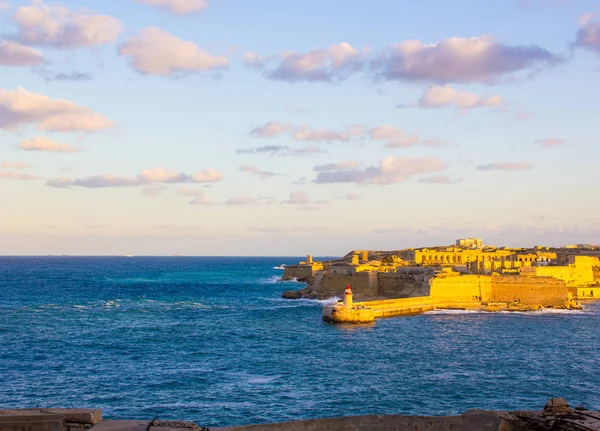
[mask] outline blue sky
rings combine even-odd
[[[600,7],[596,1],[577,0],[437,1],[360,1],[124,0],[116,1],[84,0],[59,2],[47,1],[0,1],[0,254],[65,254],[338,255],[360,248],[390,249],[450,243],[462,236],[480,236],[489,244],[522,246],[600,241],[599,202],[594,196],[598,181],[600,97]]]

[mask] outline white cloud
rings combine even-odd
[[[460,109],[469,109],[479,107],[495,107],[503,105],[504,101],[500,96],[496,95],[485,97],[469,92],[456,90],[448,85],[442,86],[432,86],[427,89],[419,101],[419,106],[429,108],[438,108],[452,105]]]
[[[193,42],[180,39],[163,30],[156,27],[148,27],[128,39],[119,49],[119,55],[129,58],[131,67],[139,73],[165,76],[185,72],[194,72],[216,70],[227,68],[229,63],[227,58],[223,56],[214,56],[201,49]]]
[[[424,173],[440,171],[447,169],[447,164],[439,158],[431,156],[419,158],[396,158],[389,156],[382,160],[378,166],[364,169],[345,169],[319,172],[315,181],[320,184],[344,182],[347,183],[363,183],[385,185],[403,182],[412,176]]]
[[[26,151],[52,152],[65,153],[70,153],[80,151],[80,149],[66,144],[61,144],[51,139],[44,137],[39,136],[26,140],[20,142],[17,146],[19,148]]]
[[[134,0],[134,1],[161,8],[175,14],[185,15],[201,11],[205,9],[209,6],[208,0]]]
[[[17,129],[21,126],[28,124],[36,124],[37,130],[58,131],[96,131],[112,127],[113,123],[105,117],[88,108],[63,99],[53,99],[43,95],[27,91],[23,87],[16,90],[6,90],[0,89],[0,129]]]
[[[14,20],[18,27],[18,38],[21,42],[34,45],[52,46],[58,48],[68,48],[91,47],[112,42],[117,38],[122,28],[121,22],[114,17],[98,14],[82,8],[77,13],[61,6],[46,6],[42,0],[35,0],[32,5],[19,7],[15,13]]]
[[[0,66],[33,66],[41,64],[44,60],[44,58],[41,52],[33,48],[25,46],[19,43],[14,41],[0,40]]]

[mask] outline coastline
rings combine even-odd
[[[445,431],[449,430],[470,431],[496,430],[501,431],[600,431],[600,411],[591,411],[582,406],[571,408],[564,398],[550,398],[542,410],[497,411],[471,409],[460,415],[452,416],[369,415],[311,419],[285,422],[223,427],[206,427],[201,424],[183,421],[161,421],[156,418],[148,421],[134,420],[103,420],[101,409],[32,409],[0,410],[0,429],[8,431],[189,431],[329,431],[333,430],[374,431],[411,430],[434,431]]]

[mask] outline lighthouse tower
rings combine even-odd
[[[351,308],[353,305],[353,296],[351,288],[349,284],[348,284],[346,288],[345,293],[344,305],[347,307]]]

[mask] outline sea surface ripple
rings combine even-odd
[[[437,311],[418,316],[378,320],[375,325],[359,327],[337,327],[320,322],[321,302],[280,299],[281,292],[300,284],[275,282],[282,273],[280,265],[298,262],[300,258],[120,257],[0,257],[0,408],[43,407],[101,407],[106,418],[191,420],[208,427],[346,415],[393,414],[443,415],[460,413],[470,408],[501,409],[539,409],[550,396],[564,396],[572,404],[600,410],[600,303],[590,304],[578,312],[492,313]]]

